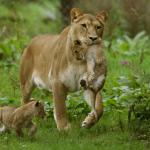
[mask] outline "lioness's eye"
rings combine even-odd
[[[96,26],[96,29],[101,29],[103,27],[99,26]]]
[[[80,24],[85,28],[86,28],[86,24]]]

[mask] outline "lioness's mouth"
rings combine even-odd
[[[88,44],[88,46],[98,45],[100,43],[96,42],[91,42],[93,43]]]
[[[91,41],[90,43],[86,42],[84,43],[89,46],[96,45],[100,44],[102,42],[98,40],[96,41]]]

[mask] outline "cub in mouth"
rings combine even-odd
[[[32,101],[28,103],[17,108],[8,106],[1,107],[0,110],[0,124],[2,127],[0,128],[0,132],[4,132],[8,130],[9,131],[10,129],[14,129],[18,137],[23,136],[23,132],[22,129],[24,128],[28,128],[29,130],[28,134],[30,135],[28,136],[34,136],[34,133],[35,135],[37,129],[36,124],[32,122],[33,117],[44,118],[45,115],[44,106],[42,103],[34,100],[32,100]]]
[[[87,65],[87,71],[84,75],[80,83],[81,85],[85,90],[84,94],[86,99],[88,103],[91,107],[93,111],[96,118],[97,120],[98,118],[98,116],[95,107],[96,94],[95,93],[103,87],[105,81],[107,70],[106,64],[106,60],[104,54],[102,50],[102,43],[101,43],[94,45],[87,45],[84,43],[82,43],[78,37],[76,37],[72,49],[74,55],[77,60],[82,61],[86,61]]]

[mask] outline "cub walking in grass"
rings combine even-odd
[[[19,137],[24,135],[22,129],[24,128],[28,128],[29,130],[28,134],[32,137],[36,132],[37,128],[35,123],[32,122],[33,117],[44,118],[45,115],[44,106],[42,103],[34,100],[32,100],[32,101],[28,103],[17,108],[8,106],[0,107],[0,124],[2,127],[0,128],[0,132],[4,132],[8,130],[9,131],[10,129],[14,129],[16,133]]]

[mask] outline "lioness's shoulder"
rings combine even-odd
[[[31,41],[29,45],[36,44],[40,44],[48,41],[51,42],[53,40],[58,38],[60,36],[58,35],[49,34],[45,34],[43,35],[39,35],[34,37]]]

